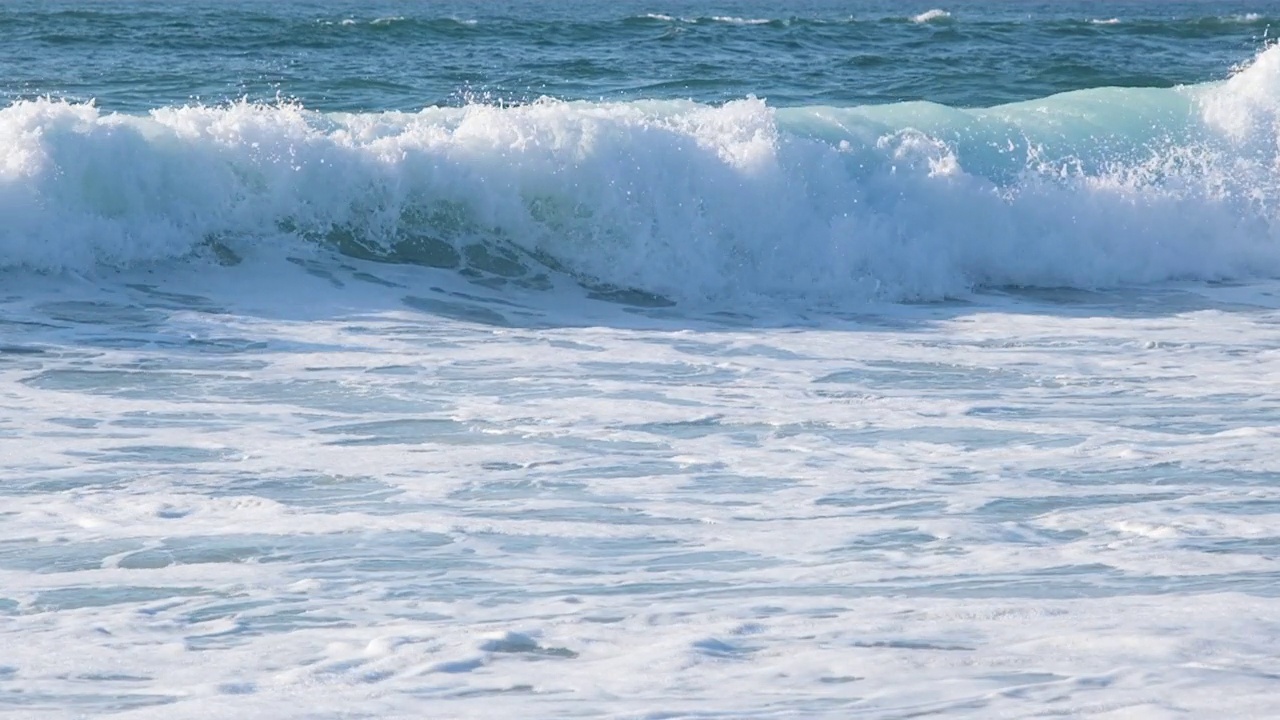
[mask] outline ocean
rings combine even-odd
[[[10,0],[0,6],[0,716],[17,719],[752,718],[1268,718],[1280,716],[1280,73],[1280,6],[1264,2],[619,0],[407,1]]]

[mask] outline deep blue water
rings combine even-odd
[[[1098,86],[1168,86],[1218,79],[1263,48],[1280,11],[1265,2],[912,2],[805,0],[798,2],[586,2],[577,0],[472,2],[209,2],[173,1],[78,2],[17,0],[0,6],[0,99],[46,95],[96,101],[104,108],[133,111],[196,101],[296,99],[313,109],[361,111],[416,108],[475,100],[521,102],[544,96],[587,100],[652,98],[721,101],[756,95],[775,105],[851,105],[923,99],[954,106],[986,106]]]

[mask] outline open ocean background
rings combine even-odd
[[[7,1],[0,5],[0,716],[17,719],[692,718],[1272,718],[1280,716],[1280,52],[1280,5],[1266,2],[589,2]]]

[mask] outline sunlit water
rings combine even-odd
[[[1280,712],[1280,451],[1280,184],[1275,181],[1280,53],[1265,49],[1266,9],[1209,4],[1071,4],[1012,13],[1008,5],[805,7],[486,5],[346,7],[291,2],[271,10],[136,3],[0,9],[6,89],[0,132],[0,716],[20,718],[429,718],[476,717],[773,718],[1270,717]],[[913,51],[943,66],[953,50],[986,59],[980,73],[923,86],[870,60],[860,86],[764,61],[794,51],[847,60],[853,32],[867,57]],[[430,47],[474,74],[491,99],[562,98],[502,107],[470,96],[466,78],[390,62]],[[263,81],[275,54],[318,61],[325,70]],[[120,77],[125,59],[168,43],[179,55]],[[1060,69],[1091,48],[1098,75]],[[612,68],[593,80],[573,48]],[[364,67],[360,81],[338,82],[343,64]],[[1158,49],[1189,48],[1176,64],[1159,60]],[[628,49],[647,36],[665,55]],[[548,66],[512,70],[545,51]],[[762,57],[758,71],[723,59]]]

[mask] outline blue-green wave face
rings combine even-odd
[[[819,3],[779,13],[743,5],[713,13],[623,5],[602,8],[440,5],[408,10],[292,4],[280,9],[139,3],[60,11],[57,5],[0,11],[0,24],[19,40],[0,49],[11,56],[55,45],[84,64],[12,64],[37,80],[9,80],[10,102],[0,115],[0,267],[77,270],[179,259],[233,262],[262,248],[297,245],[387,262],[409,262],[535,288],[560,275],[587,285],[688,302],[746,297],[934,299],[995,285],[1091,287],[1179,279],[1245,278],[1280,274],[1279,155],[1280,50],[1249,47],[1270,25],[1265,15],[1226,6],[1081,4],[1034,14],[1028,4],[911,10],[861,3],[855,15]],[[112,66],[140,48],[156,53],[127,73]],[[1058,72],[1078,54],[1098,71]],[[546,92],[547,96],[512,104],[497,99]],[[851,68],[857,57],[896,57]],[[59,97],[14,99],[39,89]],[[281,92],[267,103],[265,82]]]

